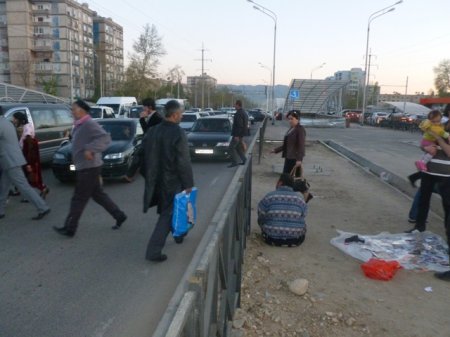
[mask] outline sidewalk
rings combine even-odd
[[[236,336],[258,337],[263,336],[340,337],[358,337],[362,336],[383,337],[423,337],[427,336],[446,337],[450,335],[450,318],[447,314],[449,284],[436,279],[429,273],[400,270],[393,280],[385,282],[371,280],[365,277],[360,268],[360,262],[339,251],[328,242],[337,235],[337,229],[364,234],[375,234],[383,231],[400,232],[409,227],[402,211],[409,207],[411,201],[371,175],[317,143],[308,145],[306,167],[315,198],[310,202],[307,220],[308,230],[305,243],[299,247],[292,248],[270,247],[262,242],[257,224],[257,204],[264,195],[274,189],[278,174],[272,173],[272,166],[283,162],[279,155],[270,154],[271,145],[267,143],[262,163],[253,165],[252,214],[252,232],[248,240],[243,275],[242,309],[236,312],[234,324]],[[294,295],[288,290],[287,283],[299,277],[309,280],[309,291],[303,296]],[[430,216],[430,224],[433,231],[444,236],[443,225],[436,217]],[[276,126],[270,132],[278,131],[282,134],[286,129]],[[323,168],[322,172],[312,173],[314,166]],[[429,293],[423,289],[432,286],[433,292]]]
[[[328,140],[332,140],[346,147],[357,154],[405,179],[410,174],[416,171],[414,161],[420,159],[422,155],[419,145],[421,134],[417,133],[404,132],[381,128],[377,128],[366,126],[362,127],[356,124],[351,124],[351,128],[306,128],[307,141]],[[275,125],[268,124],[266,131],[266,139],[274,141],[282,141],[288,128],[288,123],[285,121],[276,121]],[[308,162],[308,152],[304,161]]]

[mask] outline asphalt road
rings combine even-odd
[[[36,210],[29,204],[22,204],[17,197],[10,198],[5,218],[0,221],[0,337],[138,337],[151,336],[158,323],[204,232],[231,180],[235,170],[226,168],[227,162],[197,162],[193,164],[196,185],[199,189],[198,204],[198,223],[182,244],[177,246],[169,236],[164,252],[168,255],[168,260],[160,265],[144,260],[145,249],[157,218],[155,209],[146,214],[142,213],[143,180],[140,176],[132,185],[113,180],[105,182],[105,190],[128,215],[128,219],[119,231],[110,230],[115,221],[102,208],[91,201],[83,214],[76,237],[72,239],[63,238],[52,231],[51,226],[61,226],[67,213],[74,186],[58,183],[48,168],[44,170],[45,181],[51,190],[47,200],[53,211],[42,221],[30,221]]]

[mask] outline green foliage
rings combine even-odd
[[[58,80],[57,76],[53,75],[49,76],[41,77],[41,79],[39,81],[43,88],[43,91],[48,94],[56,96],[57,94],[58,84]]]

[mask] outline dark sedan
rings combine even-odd
[[[139,123],[138,119],[105,119],[97,122],[110,134],[112,142],[108,148],[103,153],[103,161],[102,176],[106,178],[112,178],[121,177],[125,175],[133,157],[141,144],[143,135],[142,129]],[[75,176],[75,167],[72,161],[72,144],[68,141],[63,143],[53,156],[52,167],[53,172],[56,178],[62,182],[73,180]]]
[[[231,132],[232,124],[230,120],[227,116],[212,116],[210,117],[204,117],[197,120],[193,126],[190,133],[187,135],[191,157],[194,158],[216,158],[227,159],[229,156],[228,149],[231,139]]]

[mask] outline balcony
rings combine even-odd
[[[49,63],[45,62],[43,63],[38,63],[35,65],[35,69],[37,73],[53,73],[54,68],[52,63]]]
[[[37,8],[33,8],[32,11],[33,14],[37,15],[41,14],[39,15],[49,15],[50,13],[50,9],[48,8],[43,8],[39,9]]]
[[[53,48],[50,46],[34,46],[30,49],[34,52],[40,52],[53,53]]]
[[[34,26],[45,27],[49,27],[51,26],[51,22],[49,21],[34,21],[33,24]]]

